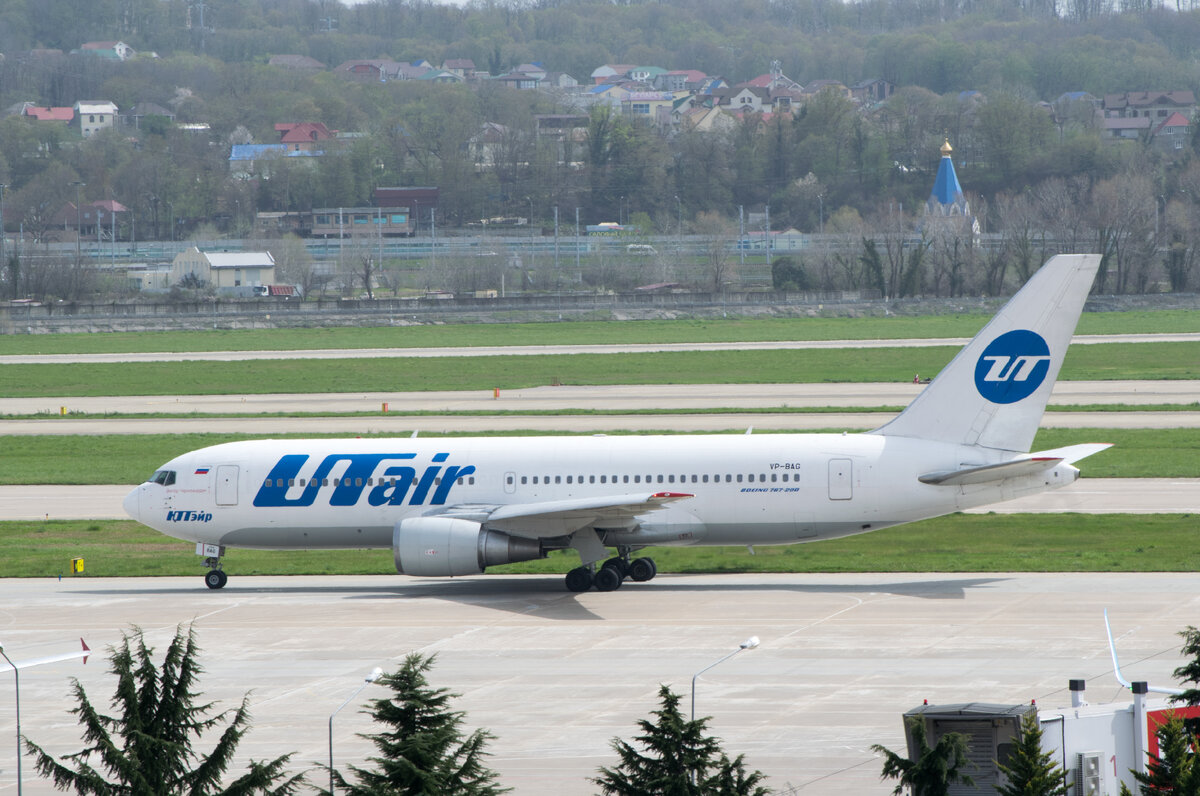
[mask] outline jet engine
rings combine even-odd
[[[511,536],[502,532],[483,529],[480,523],[462,519],[439,517],[422,517],[403,520],[395,524],[393,532],[394,561],[398,573],[414,576],[454,576],[480,574],[486,567],[541,558],[546,556],[538,540]]]

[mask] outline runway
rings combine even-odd
[[[600,766],[617,764],[610,739],[634,737],[637,721],[649,717],[661,682],[689,701],[692,676],[755,635],[762,643],[713,668],[696,681],[696,707],[730,754],[745,753],[747,765],[768,773],[770,787],[826,796],[888,794],[871,743],[903,751],[901,714],[916,705],[977,701],[1057,707],[1069,704],[1068,678],[1085,678],[1091,703],[1131,700],[1113,678],[1101,612],[1108,608],[1126,676],[1168,686],[1172,669],[1181,664],[1178,633],[1200,612],[1200,576],[1192,574],[666,575],[610,593],[567,594],[558,578],[497,576],[423,581],[400,577],[234,577],[221,593],[205,590],[199,578],[0,580],[0,628],[7,653],[18,660],[74,650],[81,635],[98,654],[85,666],[73,661],[21,672],[22,733],[59,756],[81,749],[67,678],[78,677],[96,705],[107,709],[113,686],[102,651],[135,624],[161,652],[178,623],[194,621],[203,653],[202,697],[230,709],[249,691],[253,722],[235,766],[293,751],[298,769],[327,759],[329,716],[377,665],[393,671],[408,652],[437,653],[431,682],[463,695],[451,706],[465,712],[465,728],[484,727],[496,735],[488,764],[521,796],[579,796],[596,792],[587,780]],[[376,729],[357,708],[383,693],[370,686],[334,722],[335,763],[360,762],[373,750],[354,734]],[[15,794],[13,689],[0,687],[0,766],[0,791]],[[25,792],[33,796],[53,793],[25,761]]]

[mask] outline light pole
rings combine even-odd
[[[77,199],[75,207],[77,220],[77,256],[76,260],[77,266],[81,258],[81,249],[80,245],[81,237],[81,221],[80,216],[81,206],[81,190],[87,183],[80,181],[73,181],[72,184],[76,187]]]
[[[344,707],[357,697],[366,686],[379,680],[383,675],[383,671],[380,667],[376,667],[364,678],[364,682],[355,690],[353,694],[342,703],[329,717],[329,762],[330,782],[329,793],[333,796],[334,792],[334,770],[333,741],[333,719]]]
[[[817,198],[819,203],[819,234],[823,234],[823,195],[819,194]]]
[[[21,760],[22,755],[21,744],[20,711],[19,671],[17,666],[8,656],[4,650],[2,644],[0,644],[0,654],[13,670],[16,693],[15,711],[16,721],[17,753],[17,778],[18,796],[22,795],[22,783]]]
[[[739,647],[698,672],[692,677],[691,696],[691,720],[695,721],[695,690],[697,678],[704,673],[746,649],[752,649],[758,646],[760,642],[758,636],[753,636],[740,644]]]
[[[677,206],[677,214],[678,218],[677,235],[678,239],[677,244],[677,248],[681,250],[682,246],[682,216],[681,201],[677,194],[674,196]]]
[[[4,190],[9,185],[0,183],[0,267],[3,267],[5,263],[4,257],[5,235],[3,220],[3,198]],[[14,287],[13,297],[16,298],[15,285]]]

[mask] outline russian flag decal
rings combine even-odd
[[[197,468],[193,474],[200,475],[208,474],[210,470],[207,466],[202,468]]]

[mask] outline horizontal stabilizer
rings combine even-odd
[[[952,486],[987,483],[1014,477],[1034,474],[1052,468],[1064,460],[1060,458],[1039,456],[1023,458],[997,464],[967,467],[956,470],[935,472],[918,476],[919,481],[927,484]]]
[[[1034,453],[1002,463],[974,466],[965,466],[956,470],[940,471],[921,475],[917,480],[928,484],[953,486],[988,483],[1010,478],[1035,474],[1052,468],[1061,463],[1070,464],[1111,447],[1108,443],[1087,443]]]

